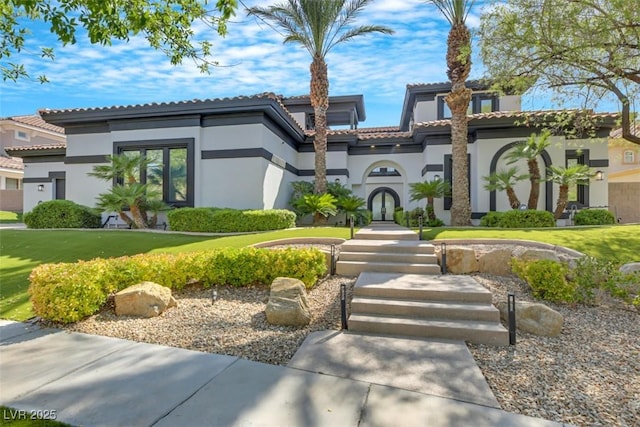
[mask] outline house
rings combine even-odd
[[[288,207],[292,181],[314,180],[313,113],[308,96],[283,97],[268,92],[252,96],[86,109],[44,110],[40,112],[46,122],[66,129],[67,147],[13,148],[10,155],[21,157],[28,166],[25,184],[25,209],[64,193],[67,199],[90,206],[94,205],[97,194],[106,191],[110,184],[87,175],[95,165],[106,162],[107,155],[136,151],[154,159],[149,171],[141,171],[142,182],[149,173],[162,177],[160,186],[165,201],[174,206],[213,206],[262,209]],[[451,87],[448,83],[407,85],[399,126],[368,128],[361,126],[366,117],[363,95],[334,96],[330,98],[327,167],[328,180],[341,182],[366,201],[376,220],[392,220],[394,207],[414,208],[425,203],[409,201],[409,184],[437,178],[451,180],[452,169],[449,112],[443,99]],[[514,144],[526,138],[536,129],[518,124],[526,117],[545,117],[542,111],[520,112],[520,97],[489,92],[480,82],[472,81],[467,85],[475,91],[469,112],[469,179],[473,218],[477,219],[490,211],[510,209],[505,195],[484,190],[482,177],[503,166],[505,154]],[[568,140],[563,137],[553,137],[553,143],[540,158],[541,167],[578,162],[607,171],[608,160],[606,139],[589,140]],[[607,181],[597,181],[588,186],[580,186],[574,204],[581,206],[607,205]],[[546,182],[541,189],[539,209],[553,210],[558,193],[557,186]],[[606,138],[614,124],[615,114],[598,114],[601,123],[597,131],[599,137]],[[448,224],[451,199],[436,200],[435,213]],[[517,194],[524,199],[528,193],[528,183],[516,187]],[[526,172],[526,165],[521,163],[522,173]]]
[[[619,127],[612,132],[609,141],[609,173],[608,177],[609,209],[621,223],[640,223],[640,145],[632,143],[622,139],[622,131]],[[632,128],[633,134],[640,135],[640,123],[636,123]]]
[[[29,115],[0,118],[0,210],[18,212],[23,212],[23,186],[24,166],[22,158],[10,156],[6,150],[16,147],[32,147],[49,146],[53,144],[64,144],[66,140],[64,133],[64,129],[46,122],[38,115]]]

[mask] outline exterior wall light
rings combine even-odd
[[[438,181],[440,180],[440,176],[441,175],[437,174],[435,175],[434,176],[434,180]]]
[[[42,192],[44,191],[44,186],[43,184],[39,184],[37,187],[37,191]]]
[[[597,170],[595,174],[595,179],[598,181],[603,181],[604,177],[604,172],[600,170]]]

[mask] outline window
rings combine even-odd
[[[306,130],[315,130],[315,114],[313,113],[310,113],[306,114]]]
[[[623,156],[623,163],[627,164],[630,163],[634,163],[635,161],[635,152],[631,150],[625,150]]]
[[[6,178],[5,185],[7,190],[19,190],[20,188],[20,179],[14,178]]]
[[[498,97],[494,95],[485,93],[472,94],[472,98],[467,111],[467,115],[490,112],[494,111],[498,111]],[[451,112],[445,101],[445,96],[438,96],[438,119],[446,119],[451,118]]]
[[[568,210],[574,205],[578,208],[589,206],[589,192],[588,185],[574,183],[569,186],[567,209]],[[589,149],[583,149],[581,150],[567,150],[565,155],[566,161],[566,167],[570,167],[578,164],[587,165],[589,164]]]
[[[30,141],[30,137],[28,133],[24,131],[16,130],[15,131],[15,139],[20,140],[26,141]]]
[[[129,142],[115,142],[115,150],[117,154],[132,155],[141,155],[150,161],[144,170],[136,171],[140,183],[148,184],[148,191],[160,194],[164,202],[173,206],[193,206],[193,139],[178,139],[172,140]]]
[[[401,174],[393,167],[377,167],[372,170],[369,175],[371,177],[392,176],[401,176]]]

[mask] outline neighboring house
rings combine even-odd
[[[11,157],[6,151],[16,147],[48,146],[52,144],[65,144],[64,128],[46,122],[38,115],[28,115],[0,118],[0,210],[18,212],[23,211],[23,183],[24,167],[23,160],[18,157]]]
[[[134,151],[153,157],[153,171],[142,171],[142,182],[149,172],[162,176],[162,190],[165,201],[174,206],[210,206],[263,209],[288,207],[292,181],[314,179],[313,113],[308,96],[286,98],[266,92],[255,96],[87,109],[45,110],[40,112],[45,121],[65,128],[68,147],[14,148],[10,154],[22,157],[28,166],[25,184],[25,209],[30,209],[40,201],[64,191],[68,199],[90,206],[94,205],[97,194],[108,190],[110,184],[87,175],[95,165],[106,162],[107,155]],[[449,113],[443,100],[450,87],[448,83],[408,85],[399,126],[372,128],[359,127],[366,117],[362,95],[331,97],[328,118],[330,129],[328,136],[327,173],[329,181],[338,180],[366,200],[376,220],[392,220],[394,207],[414,208],[425,203],[409,201],[409,184],[436,178],[451,180],[452,170]],[[545,112],[520,112],[520,97],[495,95],[477,82],[468,82],[474,92],[469,121],[469,176],[473,218],[477,219],[489,211],[509,209],[506,195],[484,190],[482,177],[503,166],[505,151],[528,136],[535,130],[517,124],[526,116],[542,116]],[[567,140],[563,137],[553,137],[553,144],[540,158],[541,168],[551,165],[566,165],[571,159],[607,171],[608,161],[606,140]],[[607,182],[603,181],[581,188],[574,203],[582,206],[607,205]],[[558,194],[557,186],[542,183],[539,209],[553,210]],[[448,224],[451,199],[436,200],[436,214]],[[603,120],[597,136],[606,137],[614,125],[615,114],[600,114]],[[521,199],[526,199],[529,185],[524,183],[515,188]],[[524,161],[520,169],[526,173]],[[44,185],[44,193],[36,190]],[[53,189],[63,183],[65,188]]]
[[[621,223],[640,223],[640,145],[622,139],[622,129],[616,129],[611,134],[609,141],[609,157],[610,163],[608,180],[609,200],[609,209]],[[632,128],[633,133],[640,136],[640,123],[636,123]]]

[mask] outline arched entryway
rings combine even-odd
[[[396,207],[400,206],[400,198],[397,192],[388,187],[378,187],[369,194],[367,203],[367,207],[373,214],[373,221],[393,221],[393,215]]]

